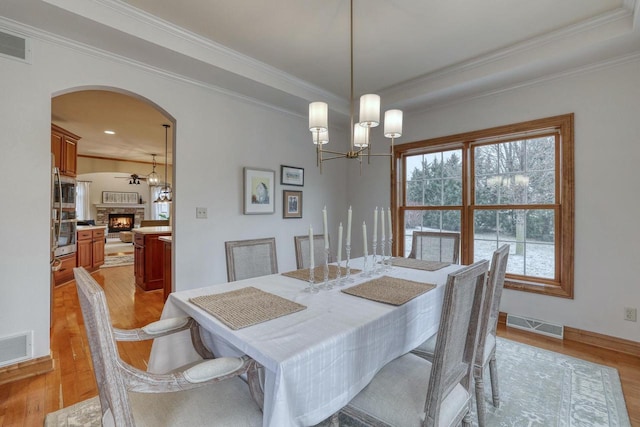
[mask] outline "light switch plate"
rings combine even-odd
[[[197,207],[196,210],[196,218],[201,219],[206,219],[207,217],[207,208],[205,207]]]

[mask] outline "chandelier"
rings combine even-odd
[[[312,134],[313,143],[316,147],[317,163],[321,174],[323,161],[341,158],[358,159],[361,167],[362,163],[362,157],[366,156],[369,164],[372,156],[393,156],[394,140],[402,135],[402,127],[403,111],[395,109],[386,111],[384,118],[384,136],[391,139],[390,153],[376,154],[371,152],[370,130],[380,124],[380,96],[375,94],[365,94],[360,97],[359,120],[356,124],[354,120],[353,55],[353,0],[350,0],[350,149],[346,152],[342,152],[325,149],[324,145],[329,143],[328,120],[328,104],[324,102],[310,102],[309,107],[309,129]],[[393,171],[393,161],[391,161],[391,168]],[[325,153],[330,155],[325,157]]]
[[[168,128],[171,126],[168,124],[161,125],[165,128],[165,183],[158,196],[154,203],[170,203],[172,200],[172,192],[171,187],[168,183]]]

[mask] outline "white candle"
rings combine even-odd
[[[373,241],[376,242],[377,242],[377,232],[378,214],[378,208],[376,207],[374,211],[374,220],[373,237]]]
[[[363,227],[362,225],[363,233],[363,248],[365,258],[367,256],[368,256],[367,237],[366,223],[363,220]]]
[[[393,234],[392,221],[392,217],[390,208],[388,208],[388,218],[389,236],[389,240],[393,240]]]
[[[381,208],[380,211],[381,219],[380,223],[381,227],[381,241],[385,241],[385,213],[383,208]]]
[[[309,230],[309,234],[310,254],[310,269],[314,270],[314,257],[313,230],[311,225],[310,225]]]
[[[325,249],[329,249],[328,231],[327,224],[327,217],[326,206],[325,206],[322,211],[323,215],[324,238],[324,245]]]
[[[340,221],[339,225],[338,234],[338,239],[337,258],[337,262],[339,263],[341,262],[342,248],[343,224]]]
[[[350,246],[351,242],[351,230],[352,214],[352,210],[351,205],[348,210],[347,226],[347,230],[346,245]]]

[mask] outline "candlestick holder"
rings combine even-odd
[[[315,285],[314,271],[315,269],[313,265],[312,264],[309,268],[309,274],[308,285],[304,290],[305,292],[312,293],[317,293],[318,289]]]
[[[360,275],[360,276],[370,278],[368,277],[372,277],[371,269],[368,264],[369,255],[367,254],[365,254],[363,258],[364,262],[363,263],[363,269],[361,274]]]
[[[370,271],[372,275],[377,274],[379,270],[379,266],[377,264],[377,251],[378,243],[377,239],[373,239],[373,247],[372,262],[371,269]]]
[[[345,249],[347,258],[346,259],[346,266],[345,264],[346,271],[346,275],[344,279],[343,280],[344,283],[354,283],[354,279],[351,277],[350,258],[351,248],[350,244],[346,244]]]
[[[381,251],[381,258],[379,268],[379,272],[383,272],[387,270],[387,267],[385,253],[386,239],[383,238],[380,243]]]
[[[323,275],[323,285],[320,286],[322,289],[329,290],[333,288],[333,284],[329,280],[329,248],[325,248],[324,251]]]
[[[344,285],[342,276],[341,267],[341,261],[342,260],[338,259],[337,264],[337,271],[336,275],[335,284],[337,286],[342,286]]]
[[[392,244],[393,240],[390,236],[387,242],[388,244],[388,257],[386,261],[386,270],[389,271],[393,269],[392,260]]]

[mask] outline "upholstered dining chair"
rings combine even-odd
[[[277,273],[278,271],[275,238],[266,238],[225,242],[228,282]]]
[[[477,332],[489,261],[480,261],[450,274],[447,280],[438,332],[439,338],[432,363],[409,352],[384,366],[373,379],[341,412],[367,425],[405,427],[457,426],[461,423],[465,426],[471,426],[471,396],[472,371],[477,341]]]
[[[505,244],[496,250],[493,255],[485,292],[485,296],[481,313],[478,346],[474,363],[474,373],[476,400],[479,427],[485,426],[486,412],[484,393],[484,373],[488,363],[492,392],[492,402],[495,407],[499,407],[499,390],[497,373],[496,350],[496,332],[499,314],[499,309],[509,252],[509,245]],[[435,334],[411,352],[430,361],[433,361],[438,335]]]
[[[104,291],[84,268],[75,268],[74,272],[81,309],[88,338],[101,406],[102,425],[122,427],[145,426],[169,426],[226,425],[262,426],[262,416],[260,408],[256,402],[262,402],[256,371],[257,363],[247,356],[239,358],[227,357],[206,360],[163,374],[155,374],[140,370],[126,363],[120,358],[116,341],[130,341],[152,339],[198,326],[190,317],[159,320],[140,329],[124,330],[112,327]],[[251,387],[246,384],[240,376],[246,373]]]
[[[414,231],[412,241],[412,247],[408,258],[422,259],[432,261],[458,263],[459,256],[460,234],[456,232],[443,232],[421,231]]]
[[[294,236],[294,240],[295,250],[297,269],[309,268],[310,264],[310,252],[309,235],[301,235],[299,236]],[[314,265],[317,266],[323,265],[324,261],[324,234],[317,234],[313,235],[314,255]],[[329,262],[334,262],[330,252],[329,257]]]

